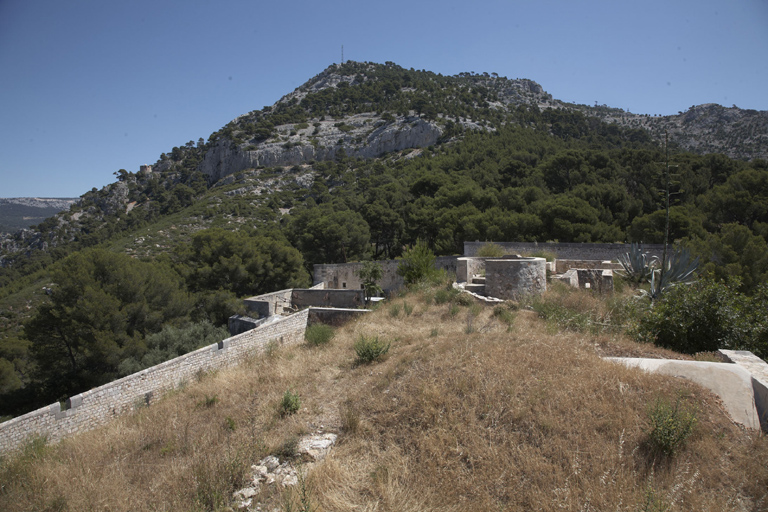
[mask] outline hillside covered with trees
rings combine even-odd
[[[386,64],[350,63],[330,68],[271,107],[245,114],[207,137],[178,146],[160,157],[150,172],[117,171],[113,185],[86,193],[72,208],[0,243],[0,414],[16,414],[73,394],[184,351],[209,341],[229,315],[239,312],[241,298],[278,289],[309,284],[313,264],[401,257],[405,248],[422,239],[438,255],[460,254],[464,240],[661,243],[664,237],[666,152],[658,132],[626,123],[606,122],[590,110],[553,100],[535,82],[466,73],[453,78]],[[720,153],[694,154],[673,143],[669,149],[671,180],[670,237],[700,256],[703,269],[750,297],[768,278],[768,160],[737,160]],[[368,157],[377,148],[400,148]],[[275,165],[247,165],[268,160]]]

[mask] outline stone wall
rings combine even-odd
[[[361,289],[363,283],[357,274],[363,265],[361,261],[352,263],[330,264],[315,264],[313,272],[313,280],[316,285],[324,284],[326,289]],[[382,266],[382,278],[378,283],[386,294],[402,288],[404,284],[403,278],[397,274],[397,269],[402,260],[382,260],[377,262]],[[435,267],[444,269],[451,274],[455,274],[457,270],[457,257],[453,256],[436,257]]]
[[[360,289],[334,290],[332,289],[294,289],[292,295],[292,303],[295,308],[318,307],[353,308],[361,307],[365,305],[365,295],[364,290]]]
[[[271,340],[284,345],[302,343],[309,316],[309,310],[304,310],[290,316],[203,348],[69,398],[64,409],[58,402],[0,424],[0,454],[10,452],[22,446],[30,436],[46,436],[49,441],[55,442],[71,434],[90,430],[140,405],[148,404],[160,397],[163,393],[191,380],[200,372],[233,366],[254,355],[262,352]]]
[[[465,282],[469,283],[474,276],[483,274],[485,271],[485,260],[490,259],[491,258],[477,257],[462,257],[457,258],[456,281],[459,282]]]
[[[320,323],[333,326],[340,326],[352,320],[354,320],[372,311],[368,309],[355,309],[333,308],[326,308],[314,307],[309,309],[309,325]]]
[[[286,310],[291,310],[292,306],[292,289],[287,289],[249,298],[243,301],[247,311],[257,318],[269,317],[278,314],[282,314]]]
[[[519,299],[522,295],[541,293],[546,292],[546,260],[542,258],[524,258],[487,259],[485,263],[486,277],[486,295],[502,299]]]
[[[503,247],[509,254],[532,254],[539,251],[547,251],[555,253],[558,259],[601,260],[614,260],[620,255],[629,251],[629,244],[613,243],[564,243],[544,242],[540,243],[512,242],[490,242]],[[480,247],[488,243],[476,241],[477,242],[464,242],[464,256],[475,256]],[[661,258],[663,250],[663,244],[643,244],[642,248],[647,252]]]

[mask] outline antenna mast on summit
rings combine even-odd
[[[342,66],[344,64],[344,60],[343,45],[341,45],[341,62]]]

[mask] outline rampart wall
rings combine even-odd
[[[140,405],[149,404],[164,393],[192,379],[200,372],[233,366],[254,355],[261,353],[271,340],[283,345],[302,343],[311,310],[306,309],[292,315],[195,351],[69,398],[64,408],[58,402],[0,424],[0,454],[10,452],[22,446],[30,436],[46,436],[49,441],[55,442],[69,435],[90,430]]]
[[[491,242],[504,248],[511,254],[532,254],[538,251],[547,251],[555,253],[558,259],[591,260],[612,260],[629,251],[630,244],[614,243],[566,243],[544,242],[540,243],[532,242]],[[475,256],[480,248],[488,242],[464,242],[464,256]],[[663,244],[643,244],[642,247],[644,251],[661,258],[663,250]]]

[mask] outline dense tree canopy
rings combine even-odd
[[[53,275],[54,284],[49,301],[41,305],[36,314],[25,326],[26,337],[32,342],[31,352],[37,366],[37,378],[42,384],[44,394],[61,396],[70,395],[109,381],[117,375],[117,366],[125,356],[140,356],[145,351],[144,336],[160,331],[164,325],[179,322],[188,314],[191,304],[182,282],[174,272],[164,267],[135,260],[127,256],[98,249],[90,249],[75,254],[62,261]]]
[[[233,232],[220,229],[209,229],[197,233],[193,238],[191,244],[180,251],[181,256],[179,267],[186,275],[191,291],[198,292],[223,290],[231,292],[238,296],[252,296],[280,289],[308,285],[309,277],[303,265],[303,258],[298,251],[285,242],[245,232]]]

